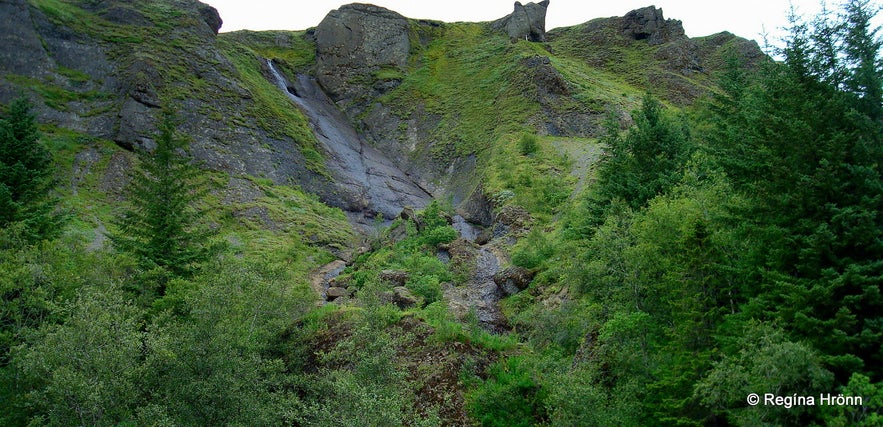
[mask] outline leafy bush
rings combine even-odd
[[[544,394],[541,388],[534,380],[531,375],[531,369],[524,364],[524,359],[520,357],[512,357],[494,364],[490,369],[490,378],[468,396],[468,410],[480,421],[483,426],[529,426],[534,425],[545,417],[542,403]]]
[[[549,258],[555,253],[555,246],[549,241],[541,230],[534,228],[528,235],[524,242],[512,252],[512,263],[517,266],[529,269],[534,269],[538,268]]]
[[[442,294],[439,277],[434,275],[426,275],[409,281],[405,286],[419,296],[423,298],[426,304],[430,304],[441,300]]]
[[[536,135],[524,133],[521,137],[518,142],[518,148],[520,153],[525,156],[529,155],[534,154],[539,150],[539,146],[538,139]]]

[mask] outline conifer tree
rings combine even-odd
[[[127,190],[129,204],[115,221],[119,231],[110,237],[116,249],[135,255],[146,270],[158,267],[175,276],[184,277],[192,275],[210,255],[212,251],[210,240],[212,232],[198,223],[197,203],[205,195],[207,188],[198,168],[190,164],[187,158],[181,154],[186,147],[186,141],[177,135],[174,113],[165,110],[159,126],[155,149],[151,152],[144,150],[138,152],[140,167],[135,170]],[[158,292],[161,296],[165,290],[161,285]]]
[[[746,230],[745,240],[756,242],[752,263],[744,265],[745,276],[763,275],[743,292],[752,300],[747,307],[751,315],[780,321],[792,335],[813,343],[842,382],[852,373],[863,369],[876,380],[883,378],[881,348],[883,329],[879,315],[883,307],[879,296],[883,273],[883,182],[880,166],[883,155],[883,109],[880,99],[883,83],[879,40],[869,25],[874,10],[866,0],[852,0],[846,3],[840,21],[820,29],[811,24],[795,23],[785,47],[779,51],[785,63],[771,64],[763,70],[756,84],[720,102],[713,119],[714,132],[709,141],[722,169],[751,204],[737,214]]]
[[[605,140],[608,146],[607,154],[599,172],[599,190],[606,199],[621,199],[634,209],[644,207],[650,199],[669,190],[677,182],[679,173],[691,152],[688,133],[683,125],[665,115],[662,104],[650,94],[645,94],[641,108],[634,113],[635,126],[624,135],[613,129],[608,129],[608,135]]]
[[[50,153],[39,143],[40,137],[29,101],[24,96],[10,103],[6,118],[0,118],[0,228],[7,228],[14,224],[18,225],[16,232],[26,243],[50,237],[59,230],[63,216],[54,212],[57,201],[49,195],[52,189],[52,171]]]

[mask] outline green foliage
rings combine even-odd
[[[442,291],[439,277],[434,275],[425,275],[415,279],[411,279],[406,283],[406,287],[412,291],[418,296],[422,298],[425,304],[431,304],[431,303],[442,300]]]
[[[522,357],[510,357],[494,364],[490,367],[489,378],[477,389],[468,396],[468,408],[475,418],[484,426],[530,426],[541,422],[545,417],[542,404],[544,393],[542,389],[532,377],[530,368],[525,366],[528,362]]]
[[[555,252],[555,248],[552,243],[544,232],[538,228],[534,228],[519,244],[512,252],[512,264],[531,270],[540,268],[546,260],[550,258]]]
[[[539,150],[539,146],[538,139],[536,135],[528,134],[523,134],[518,142],[518,149],[521,154],[526,156],[528,155],[535,154]]]
[[[18,241],[26,243],[45,238],[50,238],[59,231],[63,216],[53,211],[58,201],[49,195],[53,185],[50,154],[39,141],[40,137],[29,102],[25,97],[17,99],[10,104],[6,116],[0,119],[0,246],[7,246]]]
[[[27,396],[29,409],[37,413],[36,419],[51,425],[112,425],[132,419],[134,411],[143,397],[138,382],[144,373],[140,362],[144,333],[140,330],[138,309],[125,302],[119,289],[100,290],[87,288],[81,291],[69,311],[63,324],[49,325],[40,329],[33,345],[18,350],[13,356],[13,368],[19,370],[28,389],[32,390]]]
[[[354,425],[380,425],[391,426],[414,425],[438,425],[438,419],[432,414],[420,414],[415,410],[416,404],[413,385],[407,381],[408,373],[397,354],[399,348],[412,338],[407,335],[392,334],[385,307],[377,299],[367,298],[363,316],[357,317],[353,333],[347,338],[342,340],[330,351],[320,356],[325,365],[344,367],[340,369],[324,369],[312,378],[305,391],[308,398],[298,420],[302,424],[326,426],[347,424]]]
[[[611,200],[620,199],[633,209],[640,208],[656,195],[665,193],[675,185],[680,177],[682,169],[692,152],[688,131],[683,121],[679,122],[664,115],[661,103],[648,93],[644,98],[641,109],[632,113],[636,125],[624,136],[618,130],[618,120],[615,116],[609,119],[607,136],[601,141],[607,145],[607,150],[598,172],[598,185],[596,189],[601,203],[607,203]]]
[[[526,131],[527,118],[539,110],[539,105],[526,97],[518,79],[522,70],[520,59],[537,53],[532,43],[510,43],[505,35],[488,33],[480,24],[454,23],[435,28],[431,39],[426,44],[415,40],[410,66],[397,88],[380,99],[403,118],[410,117],[415,108],[424,108],[426,112],[440,116],[440,123],[432,132],[433,144],[414,153],[416,162],[436,161],[440,164],[447,164],[455,158],[476,155],[487,161],[487,151],[506,134]],[[381,77],[398,77],[382,71]]]
[[[763,69],[758,84],[750,85],[740,74],[731,72],[726,92],[714,102],[709,120],[713,124],[709,142],[718,163],[731,180],[735,190],[744,195],[751,204],[733,214],[746,224],[742,239],[756,242],[749,257],[757,261],[742,271],[756,277],[757,283],[743,291],[751,299],[750,312],[757,317],[779,320],[782,327],[821,350],[841,382],[861,368],[875,378],[880,375],[880,345],[883,335],[877,314],[883,307],[878,288],[883,276],[883,246],[883,181],[878,163],[882,157],[883,109],[878,98],[883,82],[883,70],[879,56],[879,42],[867,26],[867,17],[875,11],[866,1],[847,2],[843,21],[833,25],[809,25],[797,22],[781,53],[786,62]]]
[[[198,223],[199,214],[195,207],[207,190],[207,186],[201,179],[200,171],[178,152],[187,146],[185,141],[176,135],[174,118],[170,112],[165,112],[156,140],[157,146],[151,154],[145,151],[139,152],[140,166],[132,176],[127,192],[130,205],[120,213],[116,223],[119,229],[111,238],[116,248],[121,251],[133,254],[147,271],[158,268],[175,276],[190,276],[209,258],[213,250],[210,241],[212,232]],[[164,295],[164,285],[161,280],[157,295]]]
[[[789,408],[763,404],[746,408],[741,404],[750,393],[756,393],[762,396],[767,392],[779,396],[818,396],[831,391],[833,375],[822,366],[822,361],[817,352],[805,344],[789,341],[781,330],[767,324],[750,322],[746,326],[741,338],[736,344],[738,352],[717,362],[702,380],[696,383],[696,393],[705,405],[727,414],[737,425],[784,424],[800,423],[805,413],[818,411],[818,406],[796,406]]]

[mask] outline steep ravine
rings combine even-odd
[[[398,216],[404,207],[424,208],[434,196],[420,186],[381,152],[369,144],[358,134],[344,114],[338,110],[334,103],[322,90],[314,78],[299,73],[293,82],[288,82],[276,68],[271,60],[267,60],[267,65],[277,85],[301,110],[308,118],[313,132],[323,148],[328,172],[333,178],[337,191],[333,199],[326,202],[344,209],[352,221],[362,226],[370,226],[378,214],[387,220]]]

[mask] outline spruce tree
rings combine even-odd
[[[867,372],[875,381],[883,378],[881,347],[883,340],[880,291],[883,275],[883,180],[879,163],[883,160],[883,110],[879,94],[883,91],[883,68],[880,61],[880,42],[868,24],[874,12],[866,0],[848,1],[839,22],[820,29],[809,24],[795,23],[785,47],[778,52],[785,61],[767,66],[751,87],[718,100],[710,144],[719,162],[736,189],[750,202],[734,214],[742,219],[745,240],[756,242],[754,253],[745,257],[753,261],[742,266],[745,277],[760,277],[742,291],[751,301],[746,307],[751,315],[778,321],[795,337],[813,343],[825,356],[825,361],[842,382],[854,371]]]
[[[15,100],[10,104],[5,118],[0,118],[0,228],[7,229],[15,225],[13,234],[25,242],[32,242],[44,238],[50,238],[59,231],[63,216],[54,212],[57,202],[50,194],[53,187],[51,157],[47,149],[40,144],[40,137],[30,103],[24,96]]]
[[[192,275],[210,255],[212,251],[210,240],[212,232],[199,224],[196,206],[207,191],[207,187],[198,169],[182,154],[187,145],[185,140],[177,135],[175,117],[173,113],[165,111],[160,122],[155,149],[151,152],[144,150],[139,151],[140,166],[134,170],[127,191],[129,205],[124,209],[115,222],[119,231],[110,237],[116,249],[135,255],[144,269],[159,268],[174,276],[185,277]],[[161,283],[157,291],[161,296],[165,291]]]
[[[600,166],[597,196],[605,203],[618,199],[633,209],[641,209],[653,198],[668,191],[678,182],[682,168],[692,152],[688,131],[682,123],[667,116],[661,103],[649,93],[644,96],[641,108],[633,113],[635,124],[625,135],[618,130],[618,118],[611,118],[607,125],[607,135],[603,141],[607,146],[606,154]]]

